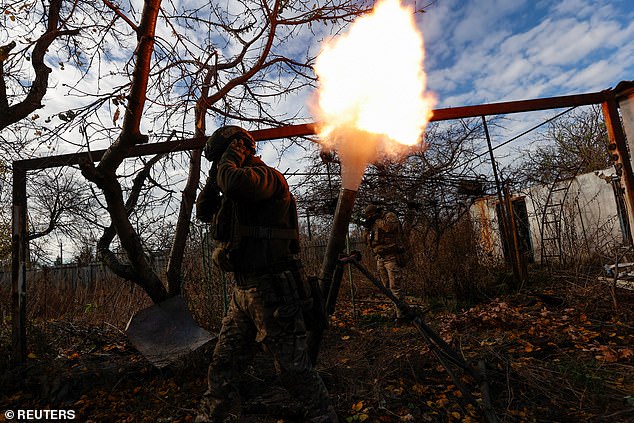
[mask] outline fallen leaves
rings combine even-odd
[[[346,417],[346,422],[350,423],[355,422],[362,422],[368,420],[369,416],[368,412],[368,408],[364,406],[364,401],[359,401],[354,403],[351,408],[352,414]]]
[[[592,312],[592,308],[581,301],[565,308],[548,306],[529,297],[508,296],[475,306],[463,312],[426,315],[426,320],[465,360],[486,358],[495,410],[500,420],[517,422],[538,421],[587,421],[598,415],[614,413],[632,406],[634,345],[631,316],[606,312],[604,317]],[[342,422],[460,422],[473,423],[482,421],[481,412],[468,401],[413,327],[405,325],[395,329],[390,317],[393,310],[390,303],[373,300],[355,306],[340,302],[337,314],[333,317],[319,368],[322,372]],[[206,388],[206,373],[204,367],[194,376],[183,377],[179,372],[159,372],[147,365],[144,359],[123,338],[80,327],[77,344],[62,343],[50,357],[35,347],[30,358],[35,365],[49,359],[71,374],[67,382],[78,392],[64,404],[75,410],[81,421],[160,421],[191,422],[201,396]],[[40,403],[39,389],[29,393],[25,390],[7,396],[10,402],[35,406]],[[481,404],[484,398],[477,384],[462,375],[460,380]],[[253,417],[243,422],[264,421]],[[287,419],[277,419],[278,423],[291,422]]]

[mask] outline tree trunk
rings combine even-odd
[[[182,201],[180,206],[178,219],[167,269],[168,288],[168,292],[170,296],[180,295],[182,286],[182,267],[186,244],[187,239],[189,232],[193,207],[198,186],[200,180],[201,160],[202,150],[196,150],[191,153],[188,178],[186,186],[182,193]],[[216,75],[214,70],[209,70],[205,76],[201,90],[201,95],[197,102],[195,109],[195,137],[201,137],[205,136],[206,128],[205,120],[209,104],[207,100],[210,82]]]
[[[196,150],[191,153],[189,168],[189,173],[187,183],[182,193],[182,200],[180,206],[178,219],[167,268],[168,293],[170,297],[180,295],[182,286],[182,266],[187,240],[190,230],[191,217],[196,194],[200,178],[201,158],[201,150]]]
[[[141,286],[148,294],[155,303],[163,301],[168,298],[167,292],[162,282],[152,267],[150,262],[139,237],[130,221],[123,199],[120,184],[115,180],[113,184],[103,189],[111,218],[122,246],[126,253],[134,271],[131,280]]]
[[[122,162],[129,148],[138,143],[147,141],[147,136],[140,134],[140,123],[146,98],[148,80],[154,43],[154,34],[161,0],[146,0],[137,34],[136,61],[132,77],[132,82],[123,123],[123,128],[119,137],[109,148],[96,168],[93,163],[87,162],[81,163],[82,172],[86,178],[93,182],[103,191],[112,223],[129,260],[129,266],[125,266],[127,278],[141,286],[155,303],[163,301],[168,298],[168,293],[162,282],[152,267],[139,236],[130,221],[119,181],[116,176],[116,170]]]

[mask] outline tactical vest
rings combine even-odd
[[[403,239],[402,230],[400,222],[398,224],[396,229],[391,231],[387,231],[379,227],[379,225],[375,222],[370,230],[369,239],[369,244],[375,254],[381,255],[396,254],[402,252],[403,246],[402,247]],[[378,219],[384,219],[388,212],[384,212]]]
[[[288,241],[288,251],[290,255],[298,254],[300,250],[299,240],[298,219],[296,209],[296,203],[294,197],[290,195],[290,216],[289,227],[284,228],[267,226],[251,226],[240,222],[234,201],[224,197],[219,211],[214,217],[212,224],[214,239],[220,241],[232,265],[232,269],[224,269],[233,271],[246,273],[267,271],[284,264],[278,260],[267,260],[267,250],[276,248],[273,244],[277,241]],[[259,257],[242,257],[241,248],[248,242],[257,242],[260,247],[256,249],[262,253]],[[291,257],[285,256],[288,261]]]

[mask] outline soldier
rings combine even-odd
[[[234,385],[252,359],[251,351],[254,343],[260,343],[273,357],[282,385],[305,406],[305,420],[311,422],[337,422],[337,417],[322,380],[312,365],[307,353],[306,330],[302,309],[309,303],[310,293],[300,274],[298,261],[294,257],[299,251],[296,204],[283,175],[255,156],[255,141],[247,131],[237,126],[225,126],[215,131],[208,140],[203,153],[212,164],[209,177],[197,200],[197,216],[200,220],[212,223],[213,236],[219,245],[212,254],[212,259],[221,269],[234,273],[235,284],[227,313],[223,321],[208,372],[208,387],[201,404],[201,413],[195,421],[223,422],[237,394]]]
[[[366,229],[366,243],[375,255],[377,267],[380,278],[384,285],[390,289],[398,299],[402,299],[401,293],[402,283],[402,268],[404,264],[405,249],[403,245],[401,224],[395,213],[389,211],[385,211],[381,208],[374,205],[368,205],[363,212],[363,225]],[[401,311],[395,306],[396,321],[400,322],[404,317]]]

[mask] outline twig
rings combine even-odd
[[[611,414],[599,417],[600,420],[605,420],[624,414],[630,413],[634,413],[634,407],[630,407],[630,408],[622,410],[620,410]]]
[[[124,336],[127,336],[127,334],[123,331],[114,325],[108,322],[104,321],[103,323],[113,328],[117,331]]]
[[[127,23],[136,32],[138,32],[138,26],[122,13],[119,8],[108,0],[103,0],[104,4],[105,4]]]

